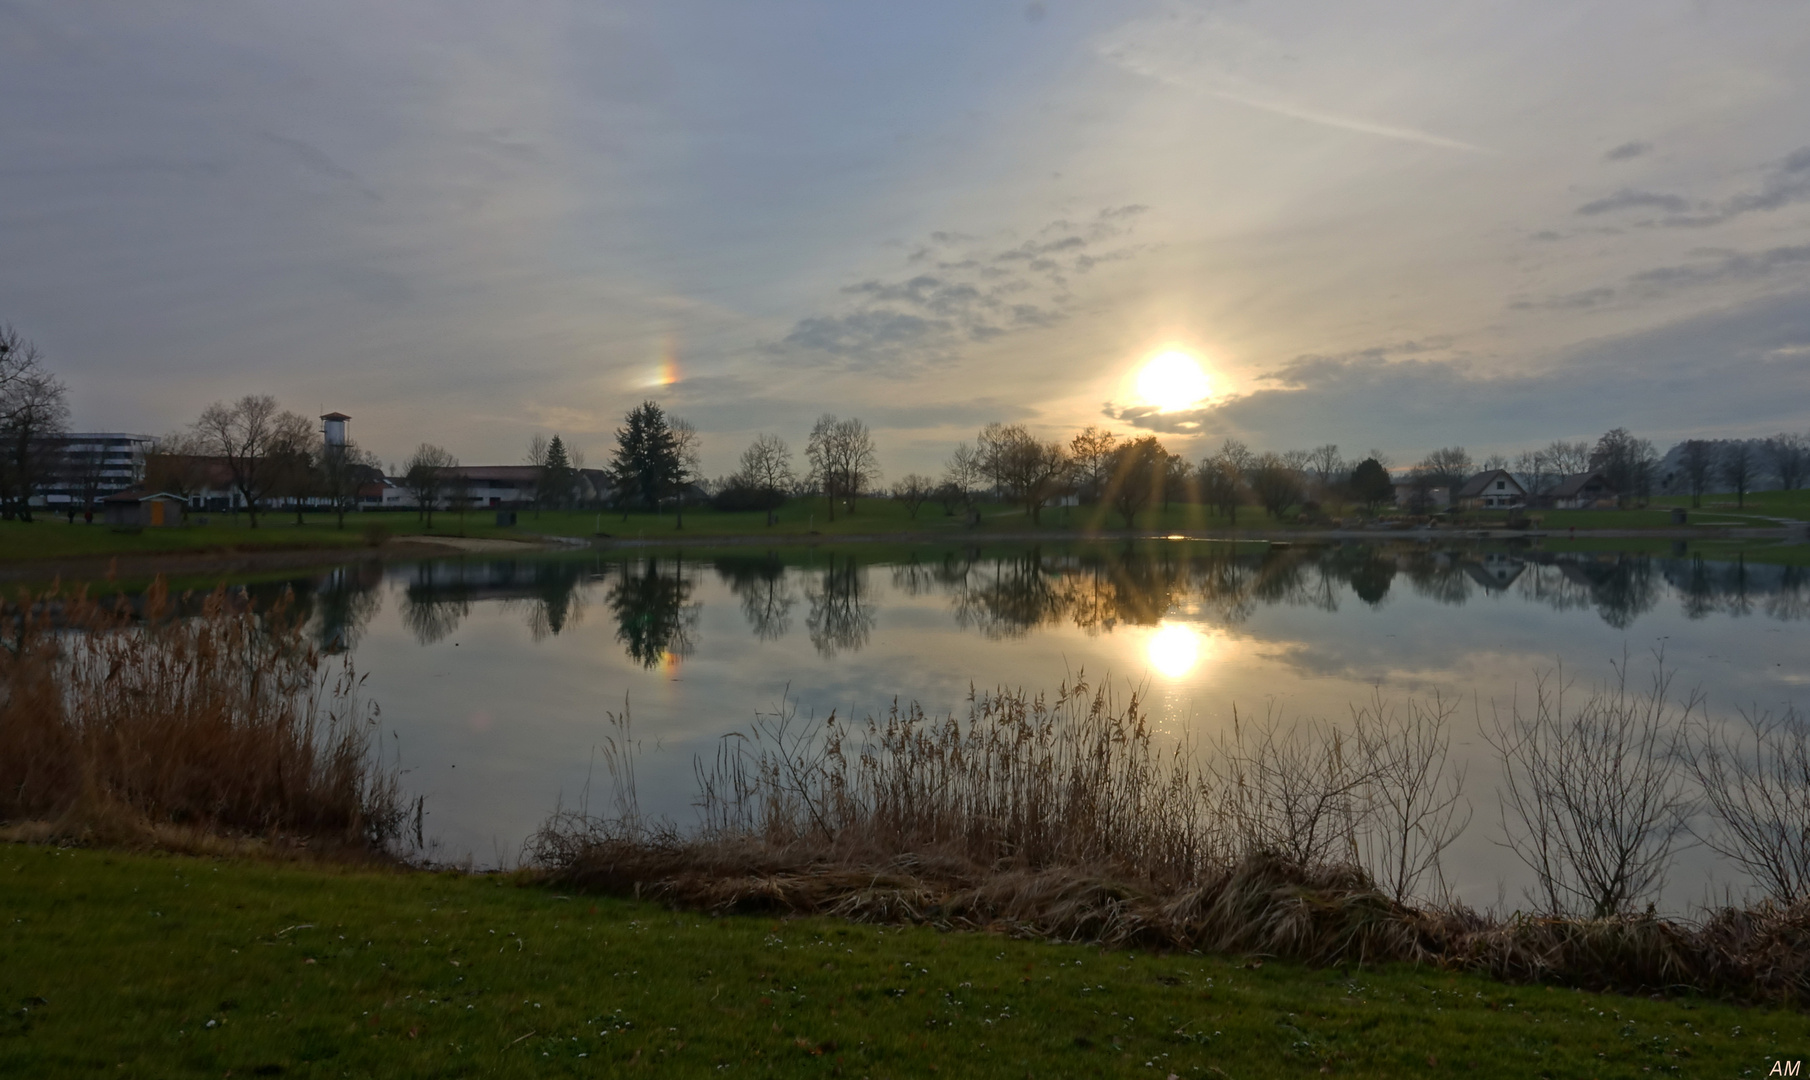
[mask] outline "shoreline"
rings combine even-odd
[[[62,579],[75,581],[250,574],[328,566],[371,559],[388,562],[414,559],[559,552],[759,547],[814,547],[852,545],[1091,544],[1130,542],[1262,543],[1271,545],[1393,541],[1516,542],[1615,540],[1810,543],[1803,526],[1712,528],[1532,530],[1442,528],[1289,530],[1079,531],[1031,530],[945,532],[724,534],[584,538],[537,534],[519,539],[411,535],[392,538],[377,546],[330,545],[43,557],[0,561],[0,582],[25,583]]]

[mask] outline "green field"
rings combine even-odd
[[[1425,968],[1315,970],[1288,963],[1028,942],[989,934],[744,915],[720,918],[623,900],[568,896],[505,877],[295,866],[12,844],[0,847],[0,1076],[509,1076],[666,1074],[675,1076],[1266,1077],[1330,1074],[1375,1077],[1759,1076],[1810,1044],[1810,1017],[1685,998],[1662,1001],[1497,982]]]

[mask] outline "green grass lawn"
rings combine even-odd
[[[1737,508],[1737,499],[1731,494],[1713,494],[1702,497],[1702,506],[1693,512],[1693,518],[1700,514],[1707,518],[1719,518],[1724,516],[1761,515],[1772,518],[1787,518],[1797,520],[1810,520],[1810,488],[1791,491],[1764,491],[1748,493],[1742,507]],[[1690,507],[1690,498],[1669,496],[1652,500],[1655,505]]]
[[[751,916],[719,918],[637,902],[566,895],[499,877],[368,871],[11,845],[0,848],[0,1076],[607,1076],[1134,1077],[1433,1076],[1506,1077],[1766,1076],[1775,1060],[1801,1057],[1810,1042],[1810,1017],[1690,999],[1659,1000],[1504,984],[1425,968],[1314,970],[1291,964],[1020,941],[993,935]]]

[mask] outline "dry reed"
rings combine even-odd
[[[360,682],[348,656],[328,660],[310,645],[287,600],[262,611],[222,588],[182,611],[160,580],[136,602],[99,603],[80,592],[21,595],[0,620],[0,824],[33,822],[45,834],[153,844],[174,836],[235,835],[323,842],[348,849],[376,850],[398,835],[406,818],[395,771],[384,767],[375,738],[377,708],[359,697]]]
[[[555,813],[530,843],[529,858],[563,886],[642,896],[708,910],[829,914],[863,921],[918,922],[1057,939],[1284,957],[1322,964],[1409,962],[1485,971],[1504,979],[1645,992],[1687,990],[1743,998],[1810,1002],[1810,903],[1720,912],[1695,925],[1646,915],[1587,918],[1486,917],[1449,901],[1438,857],[1468,819],[1457,771],[1447,761],[1449,705],[1393,709],[1379,699],[1354,714],[1351,725],[1243,723],[1200,756],[1186,745],[1160,749],[1134,698],[1117,708],[1107,693],[1078,682],[1045,699],[1014,692],[972,696],[966,720],[899,707],[858,727],[836,718],[811,724],[786,707],[722,742],[715,762],[698,764],[700,827],[689,831],[644,819],[633,798],[635,744],[624,712],[602,750],[617,795],[613,814]],[[1417,882],[1433,895],[1410,896]]]

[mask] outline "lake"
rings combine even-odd
[[[1809,704],[1810,568],[1627,554],[1555,554],[1527,548],[1425,544],[1245,545],[1174,542],[1113,546],[742,549],[704,553],[609,552],[346,566],[297,585],[322,643],[352,651],[412,794],[423,795],[435,857],[507,864],[554,805],[609,805],[596,749],[610,730],[607,714],[628,712],[644,753],[637,773],[642,810],[690,823],[694,756],[712,756],[719,738],[788,703],[803,716],[865,716],[914,699],[930,712],[964,711],[971,687],[1053,689],[1072,676],[1138,691],[1165,737],[1211,737],[1239,716],[1343,718],[1377,691],[1396,702],[1439,695],[1464,702],[1454,736],[1475,818],[1447,859],[1447,874],[1467,901],[1514,904],[1527,877],[1500,845],[1494,758],[1476,723],[1493,708],[1528,702],[1536,675],[1558,669],[1585,688],[1606,679],[1625,654],[1643,679],[1660,649],[1680,688],[1702,690],[1714,715]],[[1668,907],[1700,901],[1742,880],[1700,846],[1681,855],[1665,894]]]

